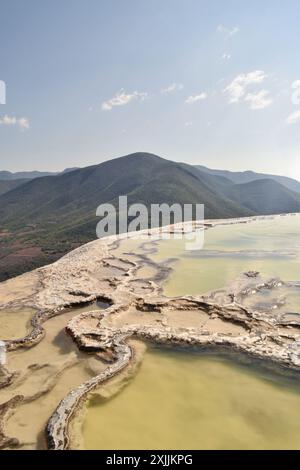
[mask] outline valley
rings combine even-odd
[[[143,203],[149,209],[151,204],[205,204],[205,219],[215,219],[300,212],[300,192],[296,180],[280,178],[272,179],[272,175],[247,176],[242,183],[227,172],[217,172],[199,167],[171,161],[152,154],[139,152],[85,168],[75,169],[68,169],[61,173],[35,177],[21,184],[19,179],[0,180],[0,282],[56,260],[73,249],[96,238],[96,225],[99,220],[96,216],[96,210],[100,203],[109,203],[117,207],[119,195],[128,195],[128,204]],[[4,192],[4,186],[8,184],[17,186]]]

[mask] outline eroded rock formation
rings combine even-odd
[[[34,275],[30,273],[32,284],[27,280],[26,275],[22,276],[29,294],[13,299],[14,280],[3,283],[8,291],[6,302],[2,302],[0,309],[23,306],[36,308],[37,312],[31,320],[32,330],[25,338],[6,342],[7,351],[31,347],[43,340],[44,332],[43,323],[53,316],[62,315],[66,307],[91,302],[98,298],[111,305],[103,311],[91,310],[75,316],[66,324],[66,330],[80,350],[95,354],[107,363],[106,367],[90,379],[68,393],[58,405],[48,422],[46,429],[48,447],[52,449],[73,448],[69,438],[68,427],[78,407],[91,391],[127,367],[132,359],[134,352],[128,342],[131,337],[162,344],[188,347],[226,349],[275,363],[285,369],[300,371],[300,324],[297,317],[288,317],[276,309],[277,303],[260,308],[251,300],[264,289],[274,292],[283,287],[287,289],[300,289],[300,283],[284,283],[279,279],[262,279],[258,271],[244,272],[230,285],[205,295],[168,298],[163,295],[161,281],[167,277],[171,269],[171,260],[162,264],[153,262],[150,257],[159,239],[159,230],[156,230],[157,239],[148,241],[136,242],[135,248],[128,253],[122,249],[122,235],[92,242],[70,253],[52,265],[37,270]],[[13,411],[23,399],[14,397],[0,406],[0,447],[17,446],[16,439],[7,437],[5,433],[5,422],[9,410]],[[15,379],[10,372],[2,366],[3,384],[7,386]],[[171,233],[185,228],[169,227]],[[241,222],[251,222],[250,218]],[[132,233],[133,240],[138,235]],[[210,223],[205,229],[214,224]]]

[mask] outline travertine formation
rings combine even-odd
[[[280,279],[262,279],[257,271],[245,272],[231,285],[221,290],[196,297],[186,297],[168,298],[164,296],[159,282],[166,277],[171,269],[168,262],[163,264],[155,263],[148,257],[155,248],[156,240],[143,241],[142,247],[130,253],[122,252],[122,235],[89,243],[70,253],[52,265],[37,270],[34,275],[28,274],[36,281],[27,287],[28,292],[14,300],[11,292],[14,288],[14,280],[1,284],[0,289],[6,288],[7,301],[2,303],[1,308],[28,306],[38,310],[32,321],[32,331],[23,339],[6,342],[7,350],[32,346],[42,340],[44,332],[42,324],[51,316],[62,314],[65,307],[101,299],[109,303],[109,307],[103,311],[93,310],[77,315],[69,321],[66,330],[76,343],[79,349],[102,356],[108,363],[107,367],[97,375],[70,392],[58,405],[46,428],[48,447],[52,449],[73,448],[69,438],[68,427],[78,407],[91,391],[128,366],[135,352],[127,342],[131,337],[163,344],[202,348],[216,348],[234,351],[277,364],[283,368],[300,371],[300,339],[297,318],[286,318],[275,309],[253,309],[246,300],[263,289],[275,291],[284,285],[286,289],[300,287],[297,283],[284,284]],[[0,407],[0,446],[5,447],[16,445],[15,439],[6,437],[4,421],[9,409],[17,406],[18,398],[14,398]],[[13,379],[10,373],[2,367],[2,385],[8,386]],[[184,226],[172,226],[167,228],[171,232],[184,231]],[[217,223],[231,223],[250,222],[251,218],[238,221],[220,221]],[[155,230],[156,236],[159,241],[159,230]],[[203,229],[213,226],[211,221]],[[132,239],[137,238],[137,234],[131,234]],[[137,241],[136,248],[142,243]],[[21,277],[26,281],[26,275]],[[146,273],[141,274],[144,268]]]

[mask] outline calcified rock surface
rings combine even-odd
[[[136,249],[128,253],[121,251],[124,236],[116,236],[92,242],[73,251],[55,263],[1,284],[0,289],[1,300],[0,309],[27,307],[38,310],[31,321],[32,331],[25,337],[18,340],[5,339],[7,351],[31,347],[44,339],[43,323],[53,316],[63,314],[65,307],[101,299],[109,303],[110,307],[102,311],[92,310],[73,317],[66,326],[66,330],[81,351],[87,351],[100,357],[107,362],[106,367],[93,377],[66,395],[49,419],[46,429],[48,447],[52,449],[63,449],[72,448],[68,428],[79,406],[92,390],[127,367],[134,356],[134,351],[127,340],[134,338],[165,344],[204,348],[227,349],[272,362],[290,370],[300,371],[300,325],[297,318],[284,316],[275,309],[251,308],[251,296],[264,290],[275,291],[283,286],[287,289],[300,289],[298,283],[284,283],[279,279],[262,279],[259,272],[253,271],[242,273],[232,284],[223,289],[200,296],[168,298],[163,295],[160,282],[167,277],[171,269],[168,263],[161,264],[151,261],[149,255],[153,252],[160,235],[160,230],[154,230],[150,233],[157,238],[138,242],[137,234],[131,234],[131,238],[137,238]],[[5,448],[19,445],[14,436],[8,437],[5,431],[5,421],[22,401],[22,397],[12,396],[10,400],[0,405],[0,446]],[[14,381],[14,375],[4,367],[0,367],[0,386],[9,387]],[[207,222],[202,228],[207,229],[217,224],[248,223],[255,219],[246,219]],[[183,226],[166,227],[170,233],[183,232],[191,225]],[[137,249],[142,242],[142,249]]]

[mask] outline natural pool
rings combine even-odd
[[[103,308],[104,304],[100,302],[86,306],[66,309],[42,324],[45,331],[45,338],[32,348],[15,350],[7,353],[7,366],[11,372],[15,374],[16,378],[11,386],[0,389],[0,404],[5,402],[15,396],[20,395],[24,396],[24,400],[13,412],[5,425],[5,429],[8,435],[16,437],[20,442],[21,449],[44,449],[46,445],[44,431],[48,418],[55,409],[60,400],[71,390],[96,374],[105,367],[102,362],[93,357],[79,351],[75,344],[65,331],[65,326],[69,320],[80,313]],[[16,327],[16,335],[19,339],[21,331],[17,328],[20,321],[15,316],[15,311],[7,311],[5,319],[11,330]],[[33,316],[33,311],[25,312],[19,315],[23,320],[29,312]],[[26,333],[30,330],[29,324]]]
[[[300,449],[300,384],[254,367],[239,364],[230,359],[192,352],[155,348],[149,348],[135,377],[120,393],[108,400],[95,397],[89,401],[83,429],[84,445],[85,449]]]
[[[300,280],[300,215],[278,217],[230,225],[220,225],[205,231],[204,238],[204,246],[202,250],[194,251],[185,251],[186,240],[163,240],[159,242],[157,253],[150,256],[156,261],[161,262],[170,258],[178,259],[173,264],[173,270],[164,286],[164,293],[169,296],[204,294],[209,291],[221,288],[234,280],[240,273],[252,270],[259,271],[265,278],[279,277],[283,280],[288,281]]]
[[[83,426],[84,448],[89,449],[300,449],[300,381],[287,379],[279,374],[273,374],[256,366],[249,360],[248,365],[241,365],[235,357],[228,358],[191,352],[157,348],[149,348],[136,375],[128,385],[114,397],[105,400],[95,396],[89,400]],[[220,225],[206,231],[204,250],[190,252],[185,251],[185,240],[164,240],[156,243],[157,253],[150,255],[153,260],[160,263],[173,258],[173,270],[169,278],[163,283],[164,293],[169,296],[198,295],[222,288],[235,280],[241,273],[252,270],[259,271],[264,279],[280,278],[284,281],[300,281],[300,215],[254,221],[246,224]],[[276,294],[280,312],[300,312],[300,298],[298,289],[281,287]],[[258,309],[273,299],[273,292],[266,290],[258,293],[257,297],[244,301]],[[284,298],[285,306],[279,306]]]
[[[82,429],[83,447],[90,449],[177,449],[243,449],[300,448],[300,382],[262,369],[249,358],[247,365],[240,363],[237,356],[220,356],[188,350],[162,349],[149,345],[140,367],[133,373],[140,356],[126,369],[95,391],[88,400]],[[259,271],[262,277],[242,276],[250,285],[250,295],[241,294],[244,305],[259,312],[265,312],[276,307],[278,314],[293,320],[293,326],[288,331],[297,336],[300,313],[299,282],[289,284],[279,283],[273,290],[263,283],[263,289],[255,288],[258,279],[280,278],[285,281],[300,281],[299,267],[300,253],[300,216],[290,216],[229,225],[220,225],[206,231],[204,250],[185,252],[185,240],[149,241],[126,240],[114,252],[129,260],[141,262],[136,279],[162,283],[165,295],[176,296],[184,294],[199,295],[220,288],[220,296],[208,299],[224,298],[222,288],[232,284],[243,273],[250,270]],[[21,449],[42,449],[46,447],[44,430],[47,422],[62,398],[79,385],[105,370],[109,364],[104,356],[80,352],[65,330],[66,323],[79,313],[108,306],[99,304],[64,311],[44,322],[45,338],[32,348],[19,349],[7,353],[7,367],[15,376],[10,386],[0,390],[0,404],[19,394],[25,397],[5,420],[5,433],[19,440]],[[215,324],[221,319],[208,319],[206,314],[195,317],[195,310],[170,309],[161,318],[159,310],[149,312],[131,306],[117,315],[110,315],[109,321],[113,329],[136,323],[140,326],[147,325],[150,316],[153,324],[159,328],[175,327],[183,331],[188,327],[210,330],[214,321],[214,334],[219,331]],[[25,310],[3,310],[0,316],[0,338],[19,338],[31,330],[30,320],[33,311]],[[72,448],[76,448],[79,441],[81,420],[85,413],[79,407],[70,426],[69,435]],[[144,296],[148,292],[142,283],[137,283],[128,276],[129,282],[121,292],[126,302],[127,291]],[[222,322],[222,332],[231,335],[242,335],[246,332],[239,324],[229,331]],[[173,270],[168,279],[158,275],[164,267],[167,274],[171,257]],[[105,266],[96,274],[102,278],[106,276],[110,269]],[[124,272],[117,267],[112,271],[116,277]],[[155,265],[147,260],[146,255],[160,263]],[[141,344],[136,340],[136,354]],[[128,373],[132,377],[128,385]]]
[[[34,310],[29,308],[25,309],[14,310],[10,309],[0,311],[0,340],[5,340],[9,339],[13,340],[21,338],[28,334],[31,330],[31,326],[30,321],[33,316],[35,312]]]

